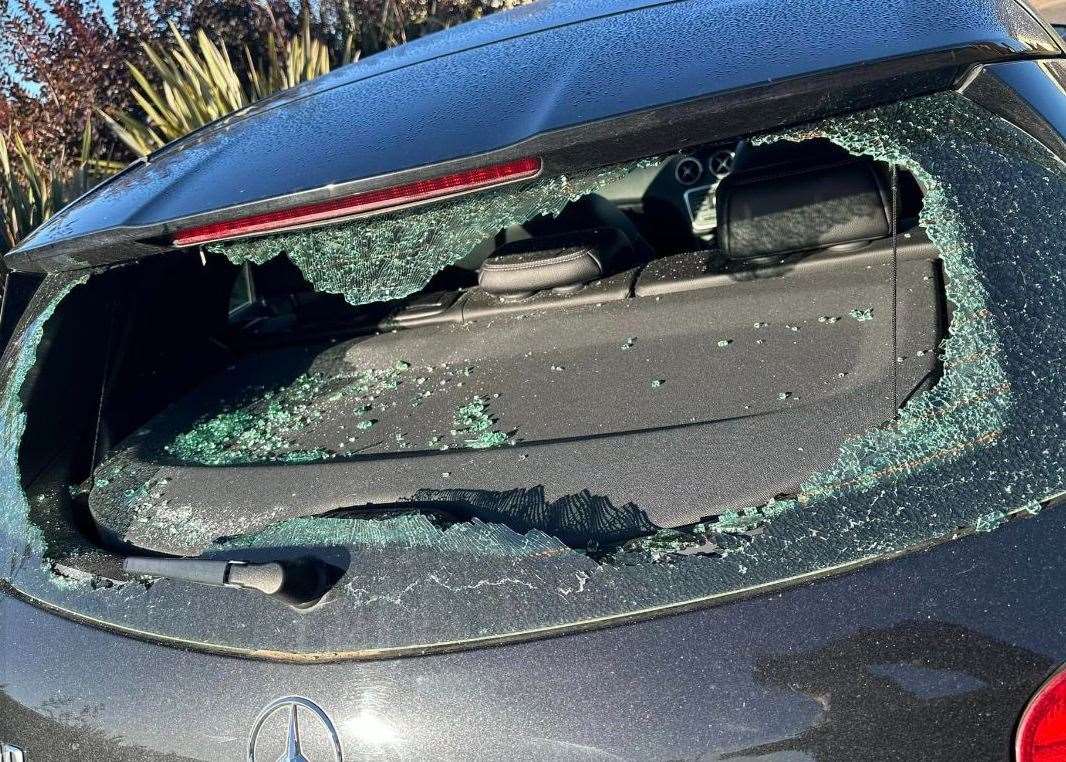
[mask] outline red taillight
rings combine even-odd
[[[371,191],[273,212],[258,214],[232,220],[195,227],[179,232],[174,239],[175,246],[186,246],[291,228],[399,207],[534,177],[541,171],[541,159],[531,157],[508,162]]]
[[[1066,759],[1066,669],[1056,674],[1040,689],[1027,706],[1020,721],[1016,743],[1016,762],[1061,762]]]

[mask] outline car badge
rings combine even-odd
[[[264,757],[257,757],[257,744],[261,730],[268,719],[279,712],[288,711],[288,725],[285,748],[275,762],[328,762],[325,760],[312,760],[303,754],[300,725],[300,715],[311,716],[325,729],[331,745],[333,762],[343,762],[343,755],[339,738],[336,728],[326,712],[309,699],[297,696],[288,696],[277,699],[266,706],[257,717],[249,737],[247,752],[247,762],[255,762]]]

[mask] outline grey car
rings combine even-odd
[[[1056,31],[1018,0],[889,3],[767,0],[548,0],[431,36],[342,69],[226,117],[134,164],[71,204],[10,253],[0,326],[0,753],[4,762],[79,760],[365,759],[1066,760],[1066,604],[1063,428],[1066,279],[1066,51]]]

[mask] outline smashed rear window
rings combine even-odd
[[[94,275],[87,284],[51,275],[7,359],[3,458],[4,540],[11,583],[29,595],[127,627],[246,650],[357,655],[500,638],[643,615],[727,597],[861,563],[1032,513],[1063,491],[1061,348],[1066,167],[1040,143],[952,92],[917,99],[750,141],[755,151],[832,143],[863,162],[838,184],[854,183],[851,207],[886,197],[895,212],[920,187],[920,218],[891,235],[796,252],[757,227],[740,202],[757,207],[765,172],[680,192],[693,235],[680,244],[641,226],[655,205],[614,201],[652,251],[572,231],[502,233],[538,214],[549,228],[577,195],[610,195],[610,182],[677,164],[676,157],[611,168],[593,176],[513,187],[395,215],[219,247],[229,261],[275,268],[284,253],[316,290],[341,294],[374,329],[354,335],[326,330],[339,306],[285,291],[285,304],[241,322],[245,352],[235,364],[225,346],[194,383],[177,383],[188,368],[173,369],[167,407],[113,415],[117,442],[90,436],[92,474],[75,486],[33,468],[35,368],[48,369],[53,346],[37,345],[71,306],[114,273]],[[109,568],[105,554],[58,528],[64,513],[92,517],[103,541],[177,555],[259,560],[315,555],[343,572],[331,590],[289,630],[273,626],[285,606],[276,600],[168,581],[129,580]],[[601,267],[608,251],[621,264],[578,285],[519,291],[507,277],[545,260]],[[761,290],[792,282],[817,295],[818,310],[790,320],[788,289],[768,300]],[[815,451],[829,420],[818,406],[845,411],[830,456]],[[731,254],[723,249],[723,222],[708,221],[707,193],[732,200],[715,212],[732,225]],[[317,344],[291,331],[313,301]],[[463,268],[486,237],[500,267],[487,279],[484,257]],[[145,389],[146,377],[123,379],[100,373],[118,388]],[[793,375],[780,355],[821,360]],[[738,487],[729,463],[745,464],[748,481]],[[228,293],[221,293],[219,321],[227,321]],[[205,269],[233,267],[217,256]]]
[[[470,195],[391,215],[329,227],[211,246],[207,247],[236,263],[251,262],[260,264],[281,256],[289,256],[316,289],[341,295],[353,305],[403,297],[421,290],[438,271],[464,258],[477,244],[506,226],[522,223],[537,216],[557,214],[569,203],[654,162],[650,159],[591,171],[548,178],[524,186],[519,193],[511,187]]]

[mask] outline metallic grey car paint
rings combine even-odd
[[[330,715],[340,734],[346,759],[826,760],[855,762],[1007,760],[1014,722],[1029,696],[1066,656],[1066,576],[1061,574],[1061,549],[1066,543],[1064,513],[1053,509],[1027,520],[851,574],[734,604],[601,631],[468,652],[377,662],[291,664],[233,658],[175,649],[119,636],[52,616],[11,597],[0,598],[0,738],[25,746],[28,760],[241,760],[256,717],[269,702],[286,695],[306,696]],[[308,759],[330,760],[324,738],[308,728]]]

